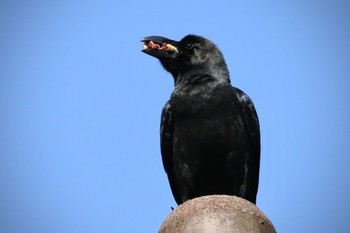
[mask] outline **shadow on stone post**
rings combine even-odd
[[[235,196],[221,195],[211,195],[197,198],[187,201],[172,211],[162,224],[159,230],[159,233],[275,233],[276,231],[269,219],[253,204],[246,200]]]

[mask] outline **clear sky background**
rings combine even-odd
[[[260,180],[257,205],[273,222],[278,232],[289,233],[331,232],[350,233],[349,217],[350,199],[350,123],[350,1],[331,0],[311,1],[175,1],[28,1],[6,0],[0,2],[0,233],[76,233],[155,232],[175,205],[161,161],[159,141],[159,126],[161,109],[170,96],[173,86],[172,77],[162,69],[157,60],[142,53],[140,38],[151,35],[159,35],[178,40],[190,33],[202,35],[212,40],[221,48],[230,70],[233,85],[243,89],[253,99],[260,118],[262,138],[262,154]]]

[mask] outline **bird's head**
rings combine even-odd
[[[175,80],[179,77],[188,75],[190,73],[194,74],[199,73],[209,75],[221,76],[229,82],[229,74],[223,55],[217,46],[209,40],[200,36],[194,35],[188,35],[179,41],[172,40],[164,37],[156,36],[145,37],[140,41],[144,43],[142,51],[143,52],[159,59],[163,67],[172,74]]]

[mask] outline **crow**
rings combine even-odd
[[[229,72],[223,56],[218,47],[208,39],[195,35],[188,35],[179,41],[172,40],[164,37],[156,36],[142,38],[143,46],[142,52],[157,58],[166,71],[170,72],[174,79],[174,89],[169,100],[165,105],[161,114],[160,136],[162,160],[165,171],[167,175],[174,198],[178,205],[192,198],[208,195],[222,194],[239,196],[255,204],[259,179],[260,155],[260,133],[258,117],[252,101],[244,92],[230,84]]]

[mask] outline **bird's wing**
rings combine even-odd
[[[178,204],[180,200],[180,194],[177,185],[176,176],[173,163],[174,163],[173,156],[173,125],[171,105],[168,101],[163,108],[161,116],[160,137],[162,160],[165,171],[167,174],[173,195]]]
[[[242,187],[242,196],[254,203],[256,202],[256,195],[258,188],[259,178],[260,156],[260,135],[259,122],[257,114],[255,108],[251,99],[244,92],[237,88],[235,88],[242,112],[241,112],[244,120],[245,128],[248,137],[249,145],[249,150],[246,156],[246,162],[245,179],[244,183]]]

